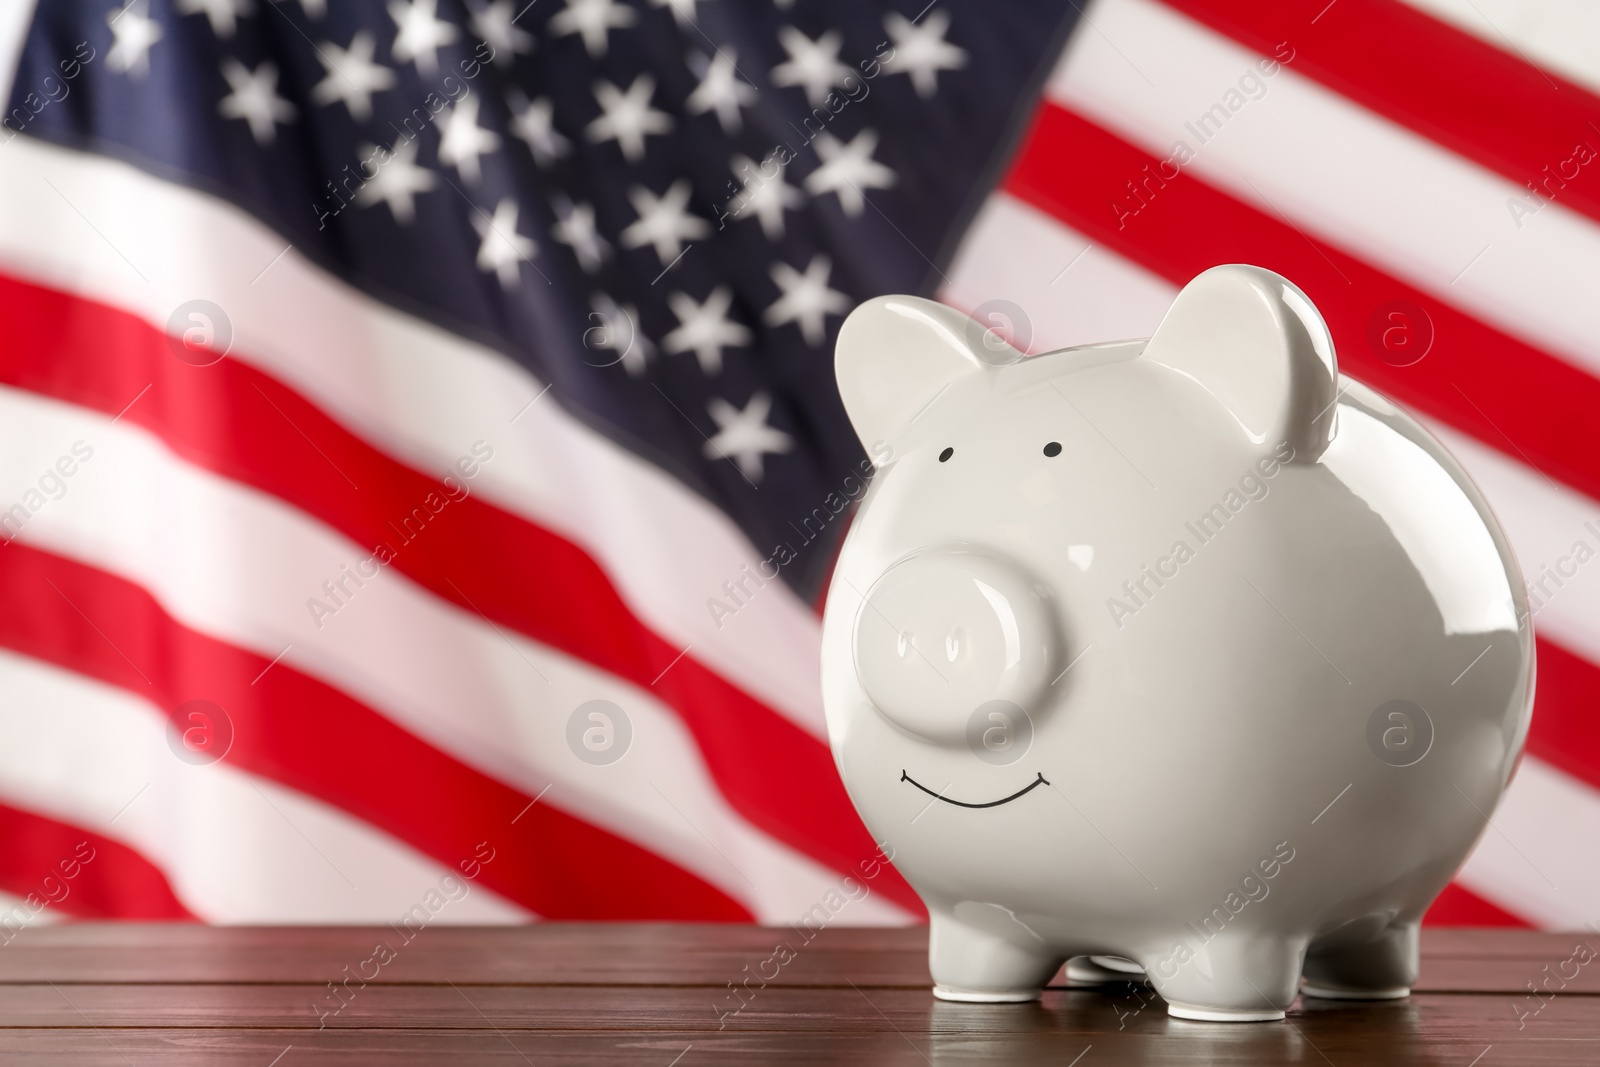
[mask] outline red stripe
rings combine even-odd
[[[1526,745],[1528,753],[1595,788],[1600,790],[1600,668],[1551,641],[1540,638],[1537,643],[1537,683],[1535,709]]]
[[[1045,102],[1005,184],[1007,191],[1179,286],[1217,263],[1246,262],[1273,269],[1303,288],[1325,316],[1336,343],[1341,370],[1596,498],[1600,493],[1600,380],[1484,324],[1182,172],[1157,188],[1136,215],[1118,218],[1133,205],[1126,183],[1157,169],[1160,161],[1069,109]],[[1432,320],[1434,337],[1430,354],[1410,366],[1395,367],[1381,359],[1367,340],[1369,323],[1397,298],[1421,306]]]
[[[8,342],[0,351],[0,382],[121,416],[155,433],[187,460],[288,501],[362,545],[390,544],[399,553],[391,565],[442,598],[649,690],[677,712],[693,734],[717,785],[735,808],[760,829],[825,863],[847,871],[875,854],[875,846],[851,805],[825,745],[656,634],[632,614],[595,560],[572,542],[471,495],[431,515],[423,502],[449,496],[441,480],[402,465],[349,432],[296,392],[233,358],[201,369],[175,359],[164,335],[126,312],[0,276],[0,313],[7,320]],[[920,910],[914,891],[892,870],[882,886],[898,903]],[[427,521],[413,541],[401,540],[401,521],[419,507]]]
[[[44,816],[0,804],[0,838],[6,846],[0,850],[0,889],[24,900],[17,911],[0,913],[0,945],[11,939],[13,915],[38,912],[88,918],[112,918],[134,920],[185,920],[195,918],[175,896],[163,872],[135,851],[120,842]]]
[[[1465,889],[1457,883],[1450,883],[1424,914],[1423,926],[1517,927],[1526,928],[1532,924]]]
[[[567,815],[547,801],[528,806],[532,798],[450,758],[334,688],[249,652],[187,629],[167,615],[150,594],[123,579],[14,541],[0,552],[0,645],[127,690],[164,710],[186,729],[192,722],[173,713],[186,701],[203,698],[221,707],[232,725],[233,740],[225,758],[242,769],[321,799],[415,846],[452,870],[479,855],[480,841],[495,853],[479,874],[482,883],[544,917],[576,919],[750,920],[749,911],[721,891],[633,843]]]
[[[1573,162],[1574,148],[1581,143],[1600,152],[1600,99],[1584,88],[1395,0],[1275,0],[1164,0],[1168,4],[1265,55],[1286,40],[1296,49],[1294,70],[1519,184],[1539,183],[1542,194],[1571,209],[1600,220],[1600,158],[1586,166]]]

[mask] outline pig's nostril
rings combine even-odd
[[[1059,624],[1049,591],[1010,561],[976,547],[930,548],[898,561],[872,584],[857,615],[852,640],[857,676],[868,699],[886,718],[916,735],[943,743],[959,743],[973,708],[987,701],[1007,700],[1035,715],[1041,713],[1052,681],[1064,665]]]

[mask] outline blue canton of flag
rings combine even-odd
[[[339,0],[58,0],[37,11],[18,69],[10,130],[109,155],[234,202],[274,227],[298,251],[374,297],[498,350],[527,367],[581,420],[676,476],[729,514],[762,552],[777,551],[787,579],[806,596],[815,592],[839,528],[804,522],[863,462],[833,387],[831,341],[841,319],[858,301],[886,292],[930,292],[1032,106],[1039,82],[1070,26],[1073,9],[1050,3],[733,2],[729,0]],[[75,59],[83,64],[62,101],[36,110],[26,95]]]

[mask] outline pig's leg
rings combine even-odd
[[[1418,924],[1414,921],[1388,928],[1377,940],[1364,945],[1319,952],[1314,945],[1305,962],[1303,992],[1309,996],[1338,999],[1393,999],[1407,996],[1418,975]]]
[[[1303,939],[1261,937],[1229,930],[1215,936],[1185,962],[1153,967],[1153,961],[1143,961],[1159,993],[1166,999],[1171,1016],[1196,1020],[1250,1022],[1279,1020],[1296,997],[1307,943]]]
[[[1064,954],[1047,947],[1019,927],[1015,936],[977,928],[935,911],[930,914],[930,966],[935,983],[934,995],[942,1000],[976,1002],[1024,1002],[1037,999],[1062,962]]]
[[[1076,956],[1068,959],[1066,966],[1066,976],[1071,987],[1087,987],[1123,983],[1144,983],[1148,979],[1143,969],[1131,961],[1118,957],[1094,956]]]

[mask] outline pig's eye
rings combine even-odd
[[[939,462],[943,463],[949,460],[953,454],[953,447],[947,447],[939,454]]]
[[[1054,457],[1060,454],[1062,450],[1062,446],[1057,442],[1052,441],[1044,446],[1043,452],[1046,457]]]

